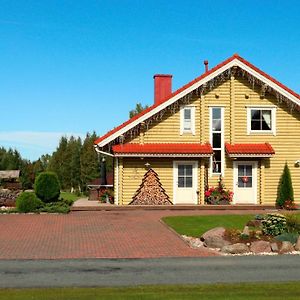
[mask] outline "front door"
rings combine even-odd
[[[185,162],[175,161],[173,165],[173,183],[174,187],[173,191],[174,199],[174,204],[197,204],[197,173],[198,163],[195,161],[187,161]]]
[[[251,162],[253,161],[247,162],[238,161],[234,163],[234,189],[233,204],[257,204],[257,162]]]

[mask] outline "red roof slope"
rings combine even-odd
[[[275,152],[271,145],[268,143],[244,144],[230,144],[226,143],[225,146],[226,152],[229,154],[242,155],[246,154],[253,155],[271,155],[275,154]]]
[[[200,154],[209,155],[213,153],[212,147],[209,143],[205,144],[193,143],[155,143],[143,144],[129,143],[123,145],[119,144],[112,147],[113,153],[132,154],[189,154]]]
[[[296,93],[275,79],[259,69],[243,58],[238,55],[239,54],[235,54],[229,58],[203,74],[177,90],[157,104],[155,104],[144,110],[140,113],[125,122],[107,133],[101,137],[100,137],[93,143],[97,144],[104,140],[110,136],[123,128],[144,115],[162,104],[173,97],[191,86],[196,83],[205,78],[222,67],[229,63],[235,59],[237,59],[252,69],[268,79],[300,100],[300,95]]]

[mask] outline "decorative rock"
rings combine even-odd
[[[299,236],[295,246],[295,250],[298,251],[300,251],[300,236]]]
[[[250,234],[249,227],[247,226],[245,226],[242,232],[242,235],[245,236],[249,236]]]
[[[280,254],[289,253],[293,252],[295,250],[291,242],[285,241],[283,241],[279,252]]]
[[[214,228],[204,233],[200,238],[203,242],[204,241],[208,238],[217,236],[218,237],[223,238],[225,233],[225,228],[223,227],[217,227],[215,228]]]
[[[279,252],[279,249],[277,243],[272,243],[270,244],[272,252]]]
[[[203,242],[198,238],[196,238],[188,236],[182,235],[182,238],[189,243],[189,245],[193,248],[198,248],[203,247]]]
[[[265,241],[256,241],[252,242],[250,247],[250,251],[254,253],[268,253],[272,252],[272,250],[269,242]]]
[[[221,250],[223,253],[232,254],[243,254],[249,252],[249,249],[247,245],[242,243],[238,243],[231,245],[227,245],[222,248]]]
[[[211,248],[221,248],[225,246],[231,244],[228,241],[224,240],[224,238],[217,236],[208,236],[204,241],[204,246]]]
[[[260,220],[251,220],[249,221],[248,221],[246,225],[252,227],[257,227],[255,228],[260,227],[261,227],[262,223],[262,221]]]

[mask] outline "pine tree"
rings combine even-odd
[[[94,148],[94,141],[96,140],[97,136],[95,132],[92,133],[94,134],[91,134],[87,133],[86,137],[83,143],[81,152],[80,157],[81,183],[82,181],[83,190],[86,190],[86,187],[88,183],[94,179],[101,177],[100,176],[100,172],[99,165],[98,156]]]
[[[161,183],[157,173],[152,169],[149,169],[145,174],[141,184],[135,195],[132,200],[131,205],[168,205],[172,204],[169,199],[169,197],[166,193]]]
[[[294,200],[294,196],[292,182],[291,174],[288,166],[286,162],[284,168],[281,178],[280,179],[280,180],[278,188],[278,194],[277,198],[276,203],[278,207],[283,208],[286,201],[289,200],[293,202]]]

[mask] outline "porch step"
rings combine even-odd
[[[121,206],[106,204],[97,204],[99,205],[87,206],[75,206],[71,207],[71,211],[118,211],[139,210],[277,210],[274,205],[125,205]]]

